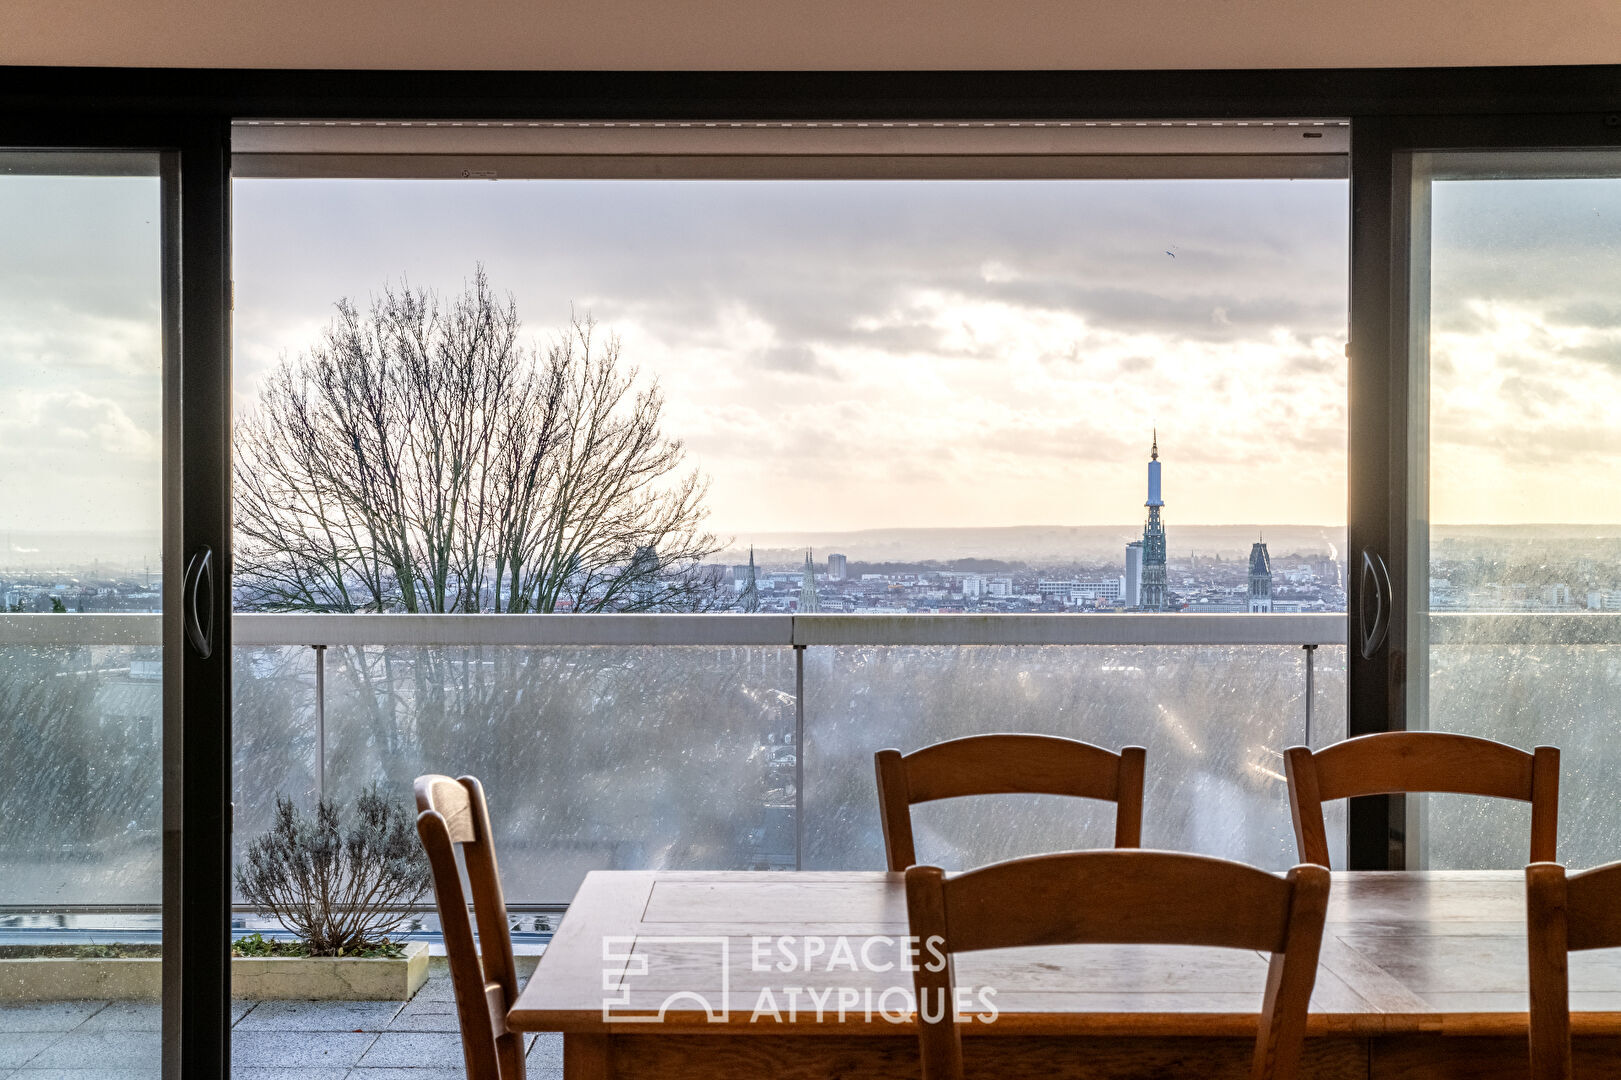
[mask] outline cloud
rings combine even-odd
[[[1150,427],[1158,422],[1185,481],[1204,469],[1205,486],[1182,488],[1181,520],[1266,520],[1269,506],[1330,522],[1344,519],[1346,186],[1341,182],[539,182],[473,186],[427,182],[246,181],[235,185],[238,378],[250,382],[271,356],[300,349],[298,335],[339,296],[362,296],[405,271],[420,282],[453,289],[480,260],[499,288],[513,290],[528,328],[539,334],[579,310],[623,335],[625,357],[659,378],[667,396],[666,427],[714,479],[709,498],[716,530],[739,535],[757,529],[1134,521]],[[1292,471],[1268,460],[1281,444],[1310,458]],[[1271,435],[1279,417],[1293,426],[1328,425],[1327,434]]]

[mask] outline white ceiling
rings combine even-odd
[[[1265,68],[1610,63],[1621,61],[1621,3],[1609,0],[997,0],[395,0],[5,0],[0,5],[0,64],[334,68],[683,70]]]

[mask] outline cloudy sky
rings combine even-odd
[[[0,176],[0,529],[7,533],[132,531],[156,534],[159,521],[161,432],[159,285],[159,181],[153,178]],[[13,539],[22,548],[39,542]]]
[[[659,378],[668,396],[667,426],[711,479],[712,524],[723,536],[789,530],[1134,522],[1141,514],[1147,446],[1157,423],[1174,521],[1343,523],[1345,512],[1346,185],[1339,182],[551,182],[241,181],[235,187],[238,405],[248,409],[262,371],[315,338],[338,296],[363,297],[390,278],[454,290],[481,261],[496,285],[515,294],[527,328],[541,340],[579,311],[622,336],[625,357]]]
[[[1520,179],[1501,181],[1455,181],[1435,183],[1432,202],[1431,453],[1430,507],[1433,522],[1621,522],[1621,237],[1621,179]]]
[[[482,261],[496,287],[514,293],[528,333],[542,343],[578,311],[622,336],[625,356],[665,386],[667,430],[712,479],[712,525],[721,535],[882,527],[1121,524],[1139,520],[1149,430],[1159,426],[1170,522],[1343,524],[1345,518],[1347,185],[1338,181],[976,182],[449,182],[249,180],[235,184],[237,408],[250,409],[267,368],[315,342],[340,296],[363,301],[386,280],[456,290]],[[1436,195],[1433,521],[1616,521],[1621,512],[1607,496],[1621,460],[1621,180],[1441,183]],[[0,470],[0,528],[156,528],[158,451],[156,181],[133,179],[46,180],[0,177]]]

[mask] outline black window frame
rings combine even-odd
[[[1351,121],[1350,550],[1384,553],[1397,597],[1406,588],[1406,223],[1400,188],[1402,155],[1415,150],[1621,146],[1621,64],[1561,67],[1147,71],[778,72],[575,72],[329,71],[0,67],[0,147],[161,150],[171,164],[174,225],[164,236],[178,250],[165,343],[183,357],[177,415],[165,419],[183,465],[173,546],[166,535],[166,557],[208,545],[216,555],[213,658],[183,650],[183,723],[165,732],[165,831],[166,987],[164,1075],[195,1080],[228,1075],[229,1054],[230,750],[230,122],[247,118],[609,121],[1346,118]],[[1367,598],[1355,573],[1348,584],[1348,734],[1404,728],[1406,632],[1397,618],[1387,647],[1365,659],[1355,648],[1357,611]],[[1356,799],[1348,825],[1350,868],[1401,869],[1406,860],[1400,797]]]

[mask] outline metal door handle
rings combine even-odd
[[[1380,555],[1365,548],[1362,553],[1359,594],[1360,652],[1365,659],[1371,659],[1383,645],[1388,635],[1389,620],[1393,603],[1392,589],[1386,564]],[[1368,617],[1369,593],[1375,606],[1371,625]]]
[[[187,638],[195,652],[204,660],[212,656],[214,591],[212,569],[212,552],[210,546],[204,545],[198,549],[189,562],[185,572],[183,591],[183,619]],[[202,596],[206,585],[206,599]]]

